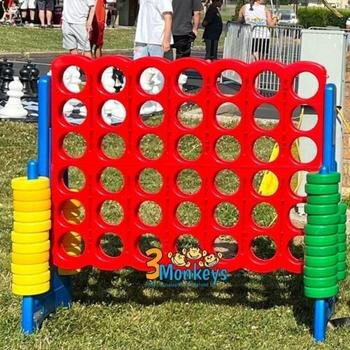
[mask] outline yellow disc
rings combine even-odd
[[[48,270],[46,271],[41,273],[29,275],[21,275],[13,274],[12,276],[12,280],[13,284],[20,285],[31,286],[41,284],[49,281],[50,279],[50,271]]]
[[[11,264],[11,271],[13,274],[22,275],[27,275],[38,274],[49,270],[49,262],[45,262],[43,263],[28,265]]]
[[[51,191],[50,188],[45,188],[47,189],[43,189],[34,191],[24,191],[14,190],[13,193],[13,200],[18,201],[39,201],[46,200],[50,199],[51,195]]]
[[[50,289],[50,283],[49,281],[44,283],[36,285],[28,286],[12,284],[12,290],[13,294],[19,295],[22,296],[26,296],[37,295],[42,294],[49,291]]]
[[[58,271],[59,275],[64,276],[68,276],[77,274],[82,270],[80,269],[72,270],[58,269]]]
[[[12,231],[11,236],[11,241],[15,243],[34,243],[43,242],[49,240],[49,231],[33,233],[20,233]]]
[[[11,184],[13,190],[26,191],[32,191],[41,190],[50,187],[49,178],[45,177],[40,177],[36,179],[34,179],[28,180],[27,177],[20,177],[12,179]]]
[[[48,263],[50,255],[48,250],[47,252],[45,252],[34,254],[27,254],[11,253],[11,258],[12,263],[17,264],[38,264],[46,262]]]
[[[42,253],[48,251],[50,248],[50,242],[48,239],[47,241],[36,243],[12,243],[12,250],[14,253],[27,254],[31,254]]]
[[[14,211],[25,212],[30,212],[43,211],[51,209],[51,202],[50,198],[45,200],[39,201],[25,201],[27,202],[21,201],[13,201],[13,209]]]
[[[32,222],[30,223],[41,221],[50,220],[51,216],[51,211],[49,210],[45,210],[47,211],[42,211],[24,212],[14,211],[13,213],[13,217],[14,221],[21,222]]]
[[[14,221],[13,230],[20,233],[31,233],[47,231],[51,229],[51,221],[49,220],[45,220],[47,221],[43,221],[32,223],[24,223]]]

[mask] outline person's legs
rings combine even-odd
[[[185,35],[177,36],[175,35],[173,36],[174,42],[173,46],[176,50],[176,59],[184,57],[189,57],[191,53],[191,41],[189,35]]]
[[[205,58],[206,60],[211,61],[212,59],[212,45],[213,41],[209,39],[205,39],[204,42],[205,40],[205,49],[206,47]]]
[[[27,20],[28,1],[29,0],[24,0],[20,6],[22,20],[23,24],[25,24]]]
[[[35,17],[36,4],[35,0],[29,0],[28,3],[29,12],[30,18],[30,24],[33,26],[34,25]]]
[[[73,34],[76,40],[77,46],[77,50],[84,55],[91,58],[92,57],[90,43],[89,39],[89,35],[86,29],[85,24],[71,24],[71,29],[72,27]]]
[[[45,27],[45,9],[46,5],[45,4],[45,0],[38,0],[38,5],[39,15],[40,23],[41,27]]]
[[[148,55],[148,49],[146,44],[141,43],[137,43],[135,42],[134,46],[133,59],[137,59],[143,57],[147,57]]]
[[[54,7],[54,0],[46,0],[46,15],[47,25],[50,27],[52,27],[52,18]]]

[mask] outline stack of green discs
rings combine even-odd
[[[338,281],[343,280],[344,280],[347,274],[346,251],[346,243],[347,239],[346,230],[346,213],[347,207],[345,203],[339,203],[338,207],[339,209],[339,214],[340,218],[338,226],[338,271],[337,273]]]
[[[307,182],[305,189],[308,196],[305,210],[308,215],[305,230],[304,290],[307,297],[320,299],[335,296],[338,292],[338,263],[339,259],[338,254],[338,227],[340,218],[339,209],[339,204],[340,198],[339,189],[340,173],[334,173],[323,174],[315,173],[309,173],[307,176]]]

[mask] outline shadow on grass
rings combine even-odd
[[[88,268],[73,278],[73,291],[75,300],[85,304],[103,303],[110,304],[135,303],[141,305],[158,305],[170,301],[207,303],[208,304],[233,306],[240,305],[256,309],[268,309],[277,306],[287,306],[291,308],[297,323],[311,328],[313,316],[313,306],[312,301],[304,297],[303,290],[303,280],[302,275],[293,275],[281,271],[268,274],[260,274],[252,273],[242,270],[230,274],[226,282],[221,282],[216,286],[195,286],[192,282],[190,285],[184,282],[176,286],[170,287],[159,282],[151,286],[145,277],[145,273],[127,269],[117,272],[109,272]]]

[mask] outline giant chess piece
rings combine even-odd
[[[32,66],[30,70],[30,75],[31,79],[30,82],[32,93],[33,94],[32,97],[36,100],[38,97],[38,83],[40,71],[39,70],[34,63]]]
[[[106,91],[110,93],[114,93],[116,92],[115,87],[115,81],[113,78],[113,67],[108,67],[102,74],[101,81],[103,86]]]
[[[66,88],[71,92],[76,93],[80,92],[80,87],[81,81],[80,76],[81,78],[81,74],[77,66],[69,66],[65,71],[63,75],[63,81]]]
[[[31,88],[30,79],[30,75],[31,73],[29,67],[28,69],[28,65],[24,65],[21,69],[19,73],[19,78],[21,82],[23,85],[23,98],[25,99],[29,99],[32,97],[33,93]]]
[[[1,82],[1,78],[2,70],[8,62],[6,58],[4,58],[4,60],[3,58],[1,62],[0,60],[0,87],[2,83]]]
[[[5,62],[7,63],[3,66],[1,73],[1,80],[0,95],[0,99],[3,100],[7,100],[8,96],[7,93],[9,89],[9,85],[12,80],[13,82],[13,77],[14,73],[13,68],[13,64],[9,62]]]
[[[26,117],[28,113],[24,108],[21,102],[21,98],[23,95],[23,91],[22,93],[23,86],[18,77],[14,77],[14,80],[9,83],[9,89],[7,93],[8,97],[9,97],[7,102],[5,106],[0,111],[0,118],[21,119]]]

